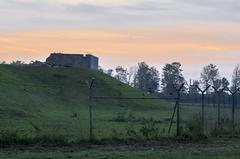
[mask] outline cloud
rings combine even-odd
[[[180,61],[191,68],[195,68],[193,65],[200,62],[206,64],[209,62],[222,63],[226,69],[231,65],[235,65],[239,60],[240,26],[240,0],[2,0],[0,3],[0,38],[1,57],[9,61],[22,57],[21,60],[44,59],[51,51],[79,52],[86,50],[92,52],[97,52],[105,65],[112,66],[124,62],[125,65],[135,63],[139,61],[147,61],[156,64],[174,61]],[[193,70],[189,72],[193,74],[197,71]]]
[[[185,26],[167,26],[160,28],[130,28],[125,30],[95,29],[57,29],[45,31],[32,31],[13,33],[4,33],[0,34],[0,44],[1,52],[13,53],[20,55],[31,54],[32,59],[36,55],[46,55],[50,52],[58,51],[67,52],[76,52],[76,53],[84,51],[95,52],[105,57],[111,56],[117,59],[117,60],[126,58],[126,54],[133,64],[133,61],[145,60],[157,62],[158,61],[166,61],[178,60],[187,63],[195,63],[201,61],[239,61],[240,57],[239,50],[240,37],[239,26],[232,25],[226,26],[201,26],[190,24]],[[234,37],[232,39],[224,37]],[[112,60],[115,64],[117,61]],[[105,63],[109,63],[109,61],[105,61]]]
[[[171,23],[171,24],[176,23],[194,22],[201,23],[218,23],[239,22],[240,18],[239,10],[240,8],[240,1],[236,0],[210,0],[206,1],[198,0],[122,0],[89,0],[91,1],[83,0],[44,0],[40,1],[36,0],[10,0],[6,1],[0,1],[0,29],[2,30],[26,28],[25,29],[37,28],[60,27],[119,27],[140,26],[138,25],[156,26]]]

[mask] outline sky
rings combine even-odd
[[[126,67],[130,67],[135,65],[139,62],[144,61],[156,67],[160,70],[164,64],[177,61],[182,62],[185,78],[199,79],[202,66],[212,63],[218,65],[222,76],[226,76],[230,79],[233,69],[240,61],[240,0],[2,0],[0,3],[0,60],[9,62],[13,60],[22,60],[28,62],[32,60],[39,60],[44,61],[51,52],[78,53],[90,53],[100,57],[100,65],[105,68],[113,68],[119,65]]]

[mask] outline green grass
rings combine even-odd
[[[133,97],[142,98],[150,96],[137,89],[128,86],[98,71],[84,69],[70,68],[60,68],[38,67],[22,66],[0,65],[0,138],[7,142],[7,140],[15,142],[37,141],[41,139],[45,141],[51,137],[55,140],[56,139],[72,141],[87,140],[89,137],[89,129],[88,106],[87,102],[88,96],[88,91],[85,81],[94,77],[96,79],[93,85],[93,96],[112,96]],[[176,129],[174,122],[170,136],[167,133],[174,105],[161,100],[125,99],[93,99],[92,103],[93,109],[93,130],[95,139],[101,140],[102,139],[127,139],[136,138],[141,140],[150,137],[145,131],[151,130],[150,134],[155,137],[167,137],[175,135]],[[184,127],[187,122],[192,120],[192,118],[201,112],[201,106],[187,106],[181,105],[181,126]],[[205,125],[208,133],[215,128],[217,119],[217,108],[206,108],[205,113],[206,121]],[[221,108],[221,116],[230,119],[231,113],[231,109]],[[236,122],[240,121],[240,116],[236,116]],[[239,113],[239,109],[237,109],[235,114]],[[150,124],[154,121],[154,125]],[[157,130],[158,134],[154,134]]]
[[[5,148],[0,150],[0,158],[5,159],[5,158],[12,159],[239,159],[240,153],[240,139],[220,139],[214,140],[202,143],[189,143],[189,144],[173,142],[154,142],[142,143],[123,145],[119,144],[103,145],[85,145],[74,147],[40,147],[36,146],[30,147],[15,147]]]
[[[111,99],[99,100],[95,99],[92,101],[93,113],[94,136],[101,141],[103,145],[94,145],[84,142],[88,137],[88,122],[87,89],[85,80],[90,79],[94,77],[96,79],[93,86],[93,96],[115,96],[144,98],[149,96],[136,89],[130,87],[98,71],[82,69],[66,68],[30,67],[22,66],[0,65],[0,145],[2,146],[0,152],[0,158],[6,158],[29,159],[33,158],[46,159],[68,159],[66,158],[78,159],[157,159],[161,158],[166,159],[198,159],[202,158],[209,159],[235,159],[239,158],[240,153],[239,149],[240,139],[219,139],[205,143],[191,143],[187,144],[169,141],[171,142],[160,141],[166,137],[168,137],[167,132],[174,105],[161,100],[141,100],[134,99],[126,100]],[[201,112],[201,107],[181,105],[181,124],[183,126],[195,116]],[[206,108],[206,121],[205,125],[209,130],[214,127],[217,120],[217,108]],[[221,116],[229,118],[231,114],[231,109],[221,108]],[[155,138],[157,132],[160,138],[156,140],[147,140],[148,132]],[[176,127],[174,123],[170,136],[174,135]],[[126,140],[132,138],[132,135],[136,135],[135,137],[141,140]],[[236,115],[236,122],[240,121],[240,117]],[[239,113],[239,109],[237,109],[235,114]],[[104,142],[111,142],[105,145]],[[143,135],[147,131],[147,135]]]
[[[94,77],[96,79],[93,86],[93,96],[111,96],[134,97],[149,97],[138,90],[121,83],[114,79],[100,72],[92,70],[72,68],[60,68],[38,67],[22,66],[0,65],[0,130],[6,132],[16,132],[23,137],[27,136],[32,137],[41,135],[46,136],[48,135],[63,136],[70,140],[83,140],[88,138],[88,122],[87,89],[85,80],[90,79]],[[126,131],[129,127],[134,128],[141,127],[141,121],[131,122],[119,122],[114,120],[121,115],[127,118],[132,115],[137,119],[148,119],[153,118],[153,120],[159,121],[158,127],[165,128],[168,126],[172,108],[168,103],[160,100],[119,100],[115,99],[101,100],[93,99],[94,136],[98,139],[117,137],[122,138],[126,138]]]

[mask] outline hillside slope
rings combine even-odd
[[[92,70],[72,68],[56,68],[40,67],[20,66],[0,65],[0,130],[17,131],[30,134],[40,133],[49,134],[57,134],[66,136],[71,139],[76,138],[86,139],[88,135],[88,113],[87,100],[88,96],[86,84],[87,79],[95,78],[93,89],[93,96],[111,96],[134,97],[144,97],[142,92],[123,84],[112,78],[100,72]],[[171,108],[165,102],[158,100],[140,100],[135,99],[127,100],[110,99],[98,100],[94,99],[93,103],[94,133],[96,137],[101,138],[110,137],[115,130],[120,132],[125,130],[129,126],[129,122],[116,122],[120,118],[153,118],[156,120],[164,120],[169,117]]]

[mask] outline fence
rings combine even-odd
[[[238,101],[239,97],[238,90],[233,92],[229,89],[215,90],[215,94],[205,94],[209,87],[204,90],[198,88],[201,94],[181,94],[182,85],[175,89],[177,96],[171,96],[151,95],[146,92],[142,92],[138,90],[125,85],[114,82],[107,83],[98,79],[94,79],[69,83],[48,83],[44,84],[22,83],[15,81],[1,81],[1,86],[0,113],[1,119],[0,123],[1,129],[15,129],[18,131],[27,131],[31,135],[36,133],[41,133],[46,135],[50,133],[68,136],[71,140],[80,139],[97,139],[116,138],[120,139],[131,138],[152,138],[176,135],[180,135],[188,122],[197,116],[201,118],[201,125],[204,133],[209,134],[216,126],[220,127],[222,122],[230,122],[233,128],[240,128],[240,106]],[[8,89],[14,86],[14,92]],[[11,96],[14,101],[7,97]]]
[[[129,100],[133,99],[142,100],[166,100],[173,104],[174,104],[173,113],[167,115],[171,115],[170,121],[170,125],[168,130],[168,134],[171,134],[172,125],[176,122],[176,135],[179,136],[181,135],[181,132],[184,128],[185,124],[197,116],[201,117],[201,130],[204,134],[208,134],[215,129],[221,129],[224,124],[228,126],[227,128],[236,129],[234,128],[239,128],[240,124],[240,117],[239,119],[240,108],[237,101],[240,97],[238,93],[239,89],[233,91],[226,87],[225,88],[217,89],[213,86],[209,86],[202,90],[199,86],[196,86],[200,93],[192,94],[182,94],[181,91],[185,84],[182,84],[179,88],[175,88],[175,92],[171,94],[176,94],[176,97],[170,96],[172,97],[167,96],[149,97],[139,98],[123,97],[119,96],[115,97],[111,96],[105,97],[93,97],[93,99],[100,100],[118,99],[119,100]],[[214,93],[208,94],[207,92],[210,88],[214,88]],[[158,120],[154,122],[159,122]],[[174,117],[176,118],[174,121]]]

